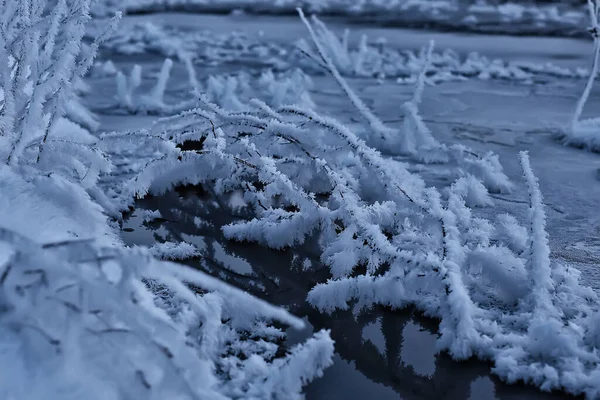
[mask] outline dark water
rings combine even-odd
[[[380,308],[356,315],[351,311],[337,312],[330,316],[319,313],[305,302],[306,294],[313,285],[327,279],[328,271],[318,263],[319,254],[315,243],[309,243],[293,251],[275,251],[254,245],[226,241],[218,228],[244,216],[233,211],[241,201],[235,197],[219,200],[209,192],[199,188],[188,187],[175,190],[159,197],[149,197],[138,202],[136,210],[125,220],[123,238],[127,244],[152,246],[155,242],[172,241],[186,241],[195,245],[201,250],[202,257],[186,262],[268,301],[285,307],[294,314],[303,317],[308,327],[302,332],[289,330],[288,341],[291,345],[308,337],[313,330],[330,329],[336,344],[335,362],[324,375],[306,388],[307,399],[379,399],[468,399],[477,400],[500,399],[558,399],[568,397],[562,394],[547,394],[525,385],[506,385],[490,374],[491,365],[479,361],[455,362],[444,354],[436,354],[437,322],[422,316],[414,310],[396,311]],[[144,210],[160,211],[162,219],[144,223]]]

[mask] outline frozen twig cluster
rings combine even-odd
[[[600,25],[598,21],[600,14],[599,6],[597,0],[588,0],[588,6],[591,24],[588,30],[593,38],[594,44],[592,59],[592,68],[583,92],[576,105],[576,107],[570,122],[565,131],[558,136],[563,143],[600,152],[600,118],[596,118],[581,120],[581,115],[590,95],[595,80],[597,76],[600,60]]]
[[[118,71],[116,75],[117,99],[117,107],[132,113],[168,115],[175,113],[180,112],[193,106],[193,102],[188,101],[184,101],[177,104],[167,104],[164,99],[166,87],[170,77],[173,61],[167,58],[164,62],[159,73],[154,86],[147,95],[138,95],[134,92],[142,85],[142,67],[136,63],[127,78],[122,71]],[[192,82],[194,78],[193,73],[189,77],[189,81]]]
[[[2,81],[2,92],[0,118],[0,155],[5,162],[13,167],[35,163],[38,169],[49,172],[59,170],[85,187],[92,186],[100,173],[109,169],[107,159],[98,151],[88,147],[89,137],[78,135],[83,130],[70,128],[66,133],[63,116],[69,111],[76,121],[91,128],[96,124],[85,110],[76,106],[77,84],[90,67],[101,43],[113,29],[120,16],[115,17],[104,33],[97,37],[89,48],[84,51],[82,44],[90,4],[88,0],[75,3],[59,0],[51,11],[47,12],[45,0],[31,0],[23,1],[9,0],[3,3],[0,28],[3,33],[0,39],[0,77]],[[58,125],[62,128],[59,137],[53,137]],[[61,156],[66,150],[71,157]]]
[[[111,201],[97,185],[100,175],[112,170],[113,162],[98,146],[102,143],[83,128],[66,130],[63,117],[68,112],[84,126],[93,125],[85,108],[73,108],[71,102],[83,87],[78,84],[93,62],[101,42],[114,28],[118,15],[88,48],[81,47],[89,16],[90,1],[59,0],[52,6],[45,0],[5,0],[0,10],[0,155],[4,163],[0,165],[0,295],[0,345],[3,355],[0,365],[0,398],[123,399],[141,398],[156,399],[300,399],[302,388],[332,363],[333,343],[327,331],[318,332],[306,342],[287,349],[283,342],[285,335],[281,327],[302,328],[302,320],[198,271],[157,260],[151,256],[182,257],[194,254],[190,246],[164,244],[150,249],[125,250],[105,214],[118,212],[121,206]],[[167,61],[146,105],[161,107],[170,65]],[[122,93],[127,95],[132,87],[124,87]]]
[[[587,78],[590,72],[583,68],[571,69],[562,67],[549,63],[544,64],[522,61],[505,61],[501,59],[490,59],[476,52],[470,53],[464,57],[449,49],[436,53],[425,48],[418,52],[397,49],[383,37],[373,40],[366,35],[362,35],[357,45],[353,45],[350,36],[350,31],[346,29],[340,38],[319,19],[312,16],[313,34],[310,45],[304,38],[296,41],[296,48],[302,57],[297,57],[293,52],[291,62],[297,63],[308,69],[329,69],[315,52],[314,38],[343,76],[384,79],[395,78],[400,84],[412,84],[416,82],[425,63],[430,63],[427,67],[427,84],[457,81],[465,81],[469,79],[488,80],[492,79],[507,80],[528,84],[532,84],[534,80],[550,76],[576,78]]]
[[[318,52],[318,56],[310,56],[323,62],[325,68],[329,71],[352,104],[370,127],[366,140],[378,148],[385,149],[387,153],[408,155],[420,162],[431,163],[443,163],[452,161],[468,173],[477,176],[490,191],[497,192],[511,192],[513,185],[505,174],[497,156],[491,152],[481,156],[474,153],[466,147],[458,145],[447,146],[437,141],[419,114],[419,105],[422,99],[427,71],[430,65],[434,45],[432,41],[427,51],[424,62],[417,78],[415,92],[413,98],[401,106],[404,116],[404,123],[401,131],[386,126],[362,101],[354,92],[339,72],[323,42],[333,35],[319,19],[313,16],[312,21],[319,29],[319,34],[304,15],[302,10],[298,9],[299,16],[307,28]]]
[[[476,217],[465,202],[488,203],[486,188],[473,176],[460,177],[444,195],[407,170],[403,163],[384,157],[344,125],[304,107],[288,106],[273,108],[256,99],[248,111],[230,112],[201,98],[198,108],[159,121],[151,131],[112,137],[115,141],[146,140],[145,147],[163,148],[162,156],[146,163],[137,175],[123,185],[122,198],[162,193],[179,184],[208,185],[220,196],[239,190],[255,218],[222,227],[228,239],[256,242],[275,249],[298,246],[310,238],[318,239],[322,262],[329,267],[331,279],[315,286],[308,294],[308,302],[323,312],[352,308],[357,313],[378,304],[400,309],[412,305],[441,320],[439,347],[459,360],[475,356],[494,361],[496,374],[509,381],[523,380],[547,389],[561,389],[594,397],[600,393],[600,387],[592,377],[599,373],[595,324],[597,312],[595,292],[578,284],[578,271],[550,262],[541,192],[525,154],[520,155],[531,198],[529,229],[521,227],[512,216],[500,216],[495,222]]]
[[[170,59],[166,59],[159,73],[154,86],[147,94],[136,94],[142,84],[142,68],[139,64],[133,67],[128,77],[121,71],[116,72],[117,104],[109,107],[119,111],[123,110],[135,114],[147,114],[167,116],[190,109],[196,104],[194,92],[202,92],[212,101],[229,110],[241,111],[247,109],[246,104],[251,98],[252,94],[268,99],[270,105],[296,104],[313,108],[314,104],[308,91],[312,84],[311,78],[298,69],[282,73],[275,73],[270,70],[266,70],[256,77],[245,72],[235,75],[210,75],[205,82],[199,83],[191,65],[186,65],[190,90],[190,99],[174,104],[167,104],[164,99],[166,86],[169,80],[173,63]]]
[[[81,240],[39,244],[0,227],[0,245],[3,254],[0,272],[0,345],[5,349],[0,369],[5,378],[0,384],[2,398],[43,399],[48,397],[79,398],[81,393],[91,399],[160,398],[220,399],[237,398],[242,399],[297,398],[304,384],[320,374],[331,362],[333,343],[325,330],[303,344],[298,345],[285,356],[276,356],[283,332],[271,325],[271,321],[299,328],[303,322],[283,311],[198,271],[175,264],[156,261],[147,251],[96,247],[93,242]]]

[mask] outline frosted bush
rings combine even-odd
[[[600,118],[594,118],[581,120],[581,116],[585,105],[588,99],[598,72],[600,60],[600,25],[598,21],[598,17],[600,13],[598,2],[592,0],[588,0],[588,4],[591,26],[589,29],[594,41],[593,59],[592,69],[583,92],[577,103],[575,111],[569,124],[558,136],[561,141],[566,144],[587,149],[593,151],[600,152]]]
[[[481,156],[461,145],[447,146],[437,141],[419,114],[419,105],[422,99],[424,89],[426,72],[431,60],[434,43],[430,43],[425,62],[416,81],[416,88],[412,99],[402,105],[402,110],[404,114],[404,123],[402,129],[398,130],[387,127],[362,101],[354,92],[339,72],[322,41],[310,22],[306,19],[302,10],[298,9],[299,16],[307,28],[315,46],[321,61],[334,78],[336,82],[364,120],[368,123],[370,130],[367,134],[366,140],[379,149],[385,149],[386,153],[408,155],[419,162],[432,163],[442,163],[453,161],[469,173],[477,177],[490,190],[496,192],[510,192],[513,186],[504,173],[497,156],[491,152]],[[312,21],[317,26],[323,25],[314,15]]]
[[[299,398],[302,386],[319,375],[331,362],[333,343],[326,331],[318,332],[304,344],[297,345],[283,356],[275,357],[283,332],[268,323],[274,321],[299,328],[302,322],[280,309],[271,306],[198,271],[174,264],[155,261],[146,251],[98,247],[88,241],[78,241],[38,244],[8,230],[0,229],[3,265],[0,274],[0,346],[3,350],[1,398],[60,399],[87,397],[94,399],[162,398],[267,399]]]
[[[117,240],[108,226],[100,204],[107,205],[107,197],[95,186],[100,174],[110,171],[112,166],[106,155],[93,145],[98,141],[89,131],[98,128],[97,120],[79,101],[79,96],[88,90],[83,77],[93,62],[101,42],[113,31],[119,15],[111,21],[89,46],[83,46],[82,41],[89,15],[90,1],[74,3],[60,0],[50,9],[45,0],[9,1],[3,3],[0,29],[3,33],[0,41],[0,157],[6,165],[2,168],[4,190],[1,201],[6,205],[1,224],[8,229],[15,230],[33,240],[64,239],[76,237],[97,238],[102,244],[114,244]]]
[[[276,249],[298,246],[314,236],[318,239],[322,263],[330,267],[330,280],[316,285],[308,294],[308,302],[324,313],[351,308],[357,313],[379,304],[394,308],[413,306],[440,320],[439,349],[460,360],[475,356],[493,361],[495,373],[507,381],[525,380],[546,390],[555,389],[597,397],[600,387],[594,377],[599,373],[595,331],[591,329],[597,310],[597,295],[579,284],[579,271],[550,261],[541,192],[530,167],[527,154],[520,155],[531,200],[527,229],[519,225],[513,217],[499,217],[497,224],[474,215],[465,202],[486,204],[488,199],[480,181],[469,175],[458,179],[444,195],[407,170],[405,164],[382,156],[341,123],[305,108],[294,106],[272,108],[259,101],[252,101],[252,110],[229,112],[203,99],[200,107],[160,121],[150,131],[111,136],[115,143],[143,140],[146,148],[162,149],[161,156],[145,164],[137,175],[123,184],[119,195],[124,199],[162,193],[179,184],[208,185],[220,196],[241,190],[255,217],[222,227],[227,239],[255,242]]]
[[[309,76],[297,69],[279,73],[268,70],[264,71],[257,77],[245,72],[234,75],[211,75],[202,83],[197,82],[194,72],[188,69],[188,80],[190,84],[190,99],[173,104],[167,104],[164,98],[166,86],[170,78],[170,73],[173,63],[170,59],[166,59],[159,73],[153,88],[146,94],[139,94],[143,71],[141,66],[135,65],[131,70],[128,77],[119,70],[116,75],[117,103],[113,108],[133,113],[160,115],[171,115],[189,109],[196,103],[194,91],[204,93],[209,100],[227,109],[239,111],[247,110],[247,104],[254,95],[266,99],[269,105],[278,106],[285,104],[294,104],[302,106],[315,107],[308,91],[313,85]]]
[[[332,363],[333,343],[326,331],[318,332],[305,343],[285,350],[283,326],[302,328],[303,322],[283,311],[200,272],[174,264],[159,262],[151,254],[167,258],[185,258],[196,254],[189,244],[160,244],[151,249],[125,250],[106,214],[117,214],[123,209],[98,186],[99,178],[112,170],[113,162],[98,146],[102,143],[87,131],[98,125],[85,108],[77,106],[77,97],[85,88],[80,81],[92,64],[100,44],[113,29],[118,15],[88,48],[81,47],[91,2],[59,0],[52,7],[44,0],[7,0],[2,3],[0,22],[0,159],[0,284],[0,346],[2,350],[0,399],[90,398],[95,399],[226,399],[232,397],[254,399],[301,398],[301,389]],[[161,78],[146,104],[161,98],[167,80]],[[131,86],[124,86],[122,93],[130,93]]]
[[[169,115],[186,109],[193,105],[193,101],[184,101],[174,104],[167,104],[164,99],[165,93],[173,63],[172,59],[165,59],[152,89],[146,94],[138,94],[139,89],[142,84],[142,67],[137,64],[133,66],[128,77],[121,71],[117,71],[115,78],[117,91],[116,99],[117,101],[116,108],[124,110],[130,113]],[[190,75],[189,80],[191,83],[195,79],[195,75]]]
[[[243,59],[256,65],[272,68],[279,71],[297,67],[310,72],[321,73],[323,65],[315,53],[314,45],[303,38],[291,45],[268,41],[260,37],[250,37],[238,32],[219,34],[209,31],[187,31],[176,27],[151,23],[140,23],[125,25],[112,37],[102,45],[112,53],[129,55],[133,54],[154,53],[166,57],[182,60],[189,59],[196,64],[212,66],[228,64]],[[397,49],[380,38],[374,40],[363,35],[356,46],[351,40],[351,32],[346,33],[340,38],[321,22],[317,34],[342,75],[383,79],[394,79],[401,84],[414,84],[426,61],[427,48],[418,51]],[[426,81],[428,85],[446,82],[458,82],[470,79],[491,80],[505,80],[527,84],[553,77],[580,79],[589,77],[589,71],[582,68],[573,69],[561,67],[551,63],[540,63],[521,61],[510,61],[490,58],[476,52],[463,55],[449,49],[432,53],[431,62]]]
[[[234,76],[212,76],[207,79],[205,92],[207,99],[227,109],[240,111],[248,109],[247,104],[254,97],[262,98],[268,105],[275,107],[285,105],[296,105],[306,107],[315,107],[314,103],[310,96],[309,91],[313,87],[313,83],[309,76],[300,70],[296,69],[282,73],[275,73],[271,70],[266,70],[256,77],[244,72]]]
[[[315,36],[324,52],[343,76],[372,77],[381,79],[388,78],[396,78],[397,82],[403,84],[413,84],[418,80],[422,70],[427,69],[426,83],[431,85],[444,82],[461,81],[469,79],[489,80],[494,79],[515,81],[530,84],[536,79],[552,76],[567,78],[586,78],[590,72],[583,69],[573,69],[559,67],[550,63],[538,64],[532,62],[516,61],[507,62],[500,59],[490,59],[475,52],[469,53],[465,58],[451,50],[435,53],[430,49],[424,48],[420,52],[400,51],[387,45],[385,40],[370,41],[366,35],[362,35],[357,47],[352,48],[350,42],[350,31],[345,29],[341,39],[317,18],[312,18]],[[315,52],[315,47],[302,38],[295,44],[301,54],[294,57],[293,62],[308,68],[320,70],[324,67],[319,54]]]
[[[457,180],[444,192],[429,187],[402,162],[385,157],[346,126],[305,106],[234,101],[232,83],[214,80],[212,94],[199,95],[198,107],[159,121],[150,131],[107,133],[99,144],[122,163],[115,175],[103,176],[104,204],[116,211],[127,208],[135,197],[162,193],[178,185],[208,185],[220,196],[241,192],[253,216],[222,227],[227,239],[253,242],[277,249],[296,246],[314,238],[331,276],[308,293],[308,303],[325,313],[352,308],[356,314],[379,304],[397,309],[413,306],[440,321],[438,348],[459,360],[476,357],[494,362],[493,372],[508,382],[525,381],[546,390],[559,389],[593,398],[600,396],[598,342],[598,298],[592,290],[579,285],[579,271],[551,261],[541,191],[525,153],[520,156],[530,200],[526,228],[511,217],[501,216],[495,223],[477,216],[466,204],[486,204],[486,189],[502,191],[512,188],[495,154],[478,155],[461,146],[448,147],[436,141],[420,118],[418,109],[432,52],[428,51],[419,71],[415,96],[405,106],[407,123],[403,129],[416,141],[405,143],[408,155],[424,162],[451,162]],[[107,398],[299,398],[302,387],[331,363],[333,347],[327,332],[321,332],[283,357],[276,357],[283,334],[272,322],[301,327],[297,319],[199,272],[155,260],[147,250],[122,250],[102,247],[89,240],[37,243],[6,230],[0,230],[6,261],[0,273],[1,322],[9,366],[2,372],[9,377],[0,388],[4,397],[44,398],[63,393],[90,393]],[[366,137],[392,141],[402,134],[385,126],[354,94],[307,21],[320,58],[365,120]],[[77,180],[84,168],[74,162],[76,174],[61,170],[61,160],[46,161],[60,177],[45,185],[52,176],[18,173],[7,167],[6,178],[16,173],[15,187],[41,181],[43,190],[56,189],[56,181],[89,188],[73,192],[88,202],[88,193],[100,195],[94,178]],[[135,90],[141,86],[141,71],[138,67],[127,81],[121,74],[119,91],[124,103],[136,107]],[[191,245],[165,243],[150,250],[163,258],[194,256]],[[167,62],[146,104],[161,105],[170,66]],[[215,93],[225,93],[229,110],[210,102]],[[274,86],[264,85],[271,98],[286,99]],[[104,216],[96,204],[92,216],[83,216],[83,222]],[[23,193],[35,192],[42,202],[44,191],[36,187]],[[191,89],[202,92],[190,73]],[[77,378],[58,372],[78,370]],[[34,367],[21,361],[35,358]]]
[[[93,187],[99,174],[110,170],[110,164],[104,155],[96,149],[89,147],[89,136],[85,131],[66,124],[64,116],[91,130],[97,128],[98,123],[87,110],[79,105],[77,99],[78,93],[86,89],[81,80],[91,65],[101,43],[112,30],[118,17],[110,24],[105,32],[96,38],[90,47],[83,49],[81,43],[85,30],[90,2],[85,0],[76,6],[64,0],[60,0],[50,12],[45,13],[45,0],[31,0],[26,3],[11,0],[4,4],[3,14],[14,16],[0,20],[3,36],[0,40],[0,70],[2,95],[1,100],[2,113],[0,124],[3,135],[0,139],[0,156],[9,165],[16,167],[34,164],[35,168],[46,173],[57,172],[86,188]],[[56,137],[58,126],[65,128],[59,132],[62,137]],[[32,7],[26,13],[24,7]],[[64,35],[65,30],[71,34]]]

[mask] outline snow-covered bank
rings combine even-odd
[[[587,13],[584,6],[578,3],[544,4],[537,4],[514,2],[505,2],[501,4],[481,2],[467,2],[455,0],[422,1],[418,0],[405,1],[371,0],[356,1],[350,0],[127,0],[123,3],[112,0],[103,0],[94,11],[101,16],[111,10],[120,9],[133,14],[167,11],[180,11],[192,13],[239,13],[291,15],[295,13],[295,8],[300,7],[311,13],[317,13],[321,15],[339,15],[349,17],[357,21],[375,24],[390,24],[396,26],[424,28],[429,27],[467,31],[524,35],[549,35],[584,36]]]

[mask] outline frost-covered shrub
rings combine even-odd
[[[173,26],[146,22],[126,25],[102,45],[108,52],[127,55],[149,53],[182,60],[189,59],[196,64],[214,66],[232,63],[242,59],[256,65],[272,68],[278,71],[299,67],[312,73],[322,73],[323,65],[316,56],[314,46],[303,39],[289,45],[267,40],[260,36],[250,37],[241,32],[218,34],[210,31],[186,30]],[[417,51],[395,48],[381,38],[372,40],[364,36],[357,46],[338,37],[321,22],[324,33],[317,36],[324,41],[327,52],[342,75],[383,79],[394,79],[400,84],[414,84],[427,60],[427,48]],[[427,70],[426,85],[448,82],[458,82],[470,79],[487,80],[504,80],[526,84],[543,81],[553,77],[579,79],[589,77],[589,71],[584,68],[570,69],[550,63],[541,63],[496,59],[476,52],[462,55],[450,49],[431,53],[431,67]]]
[[[394,77],[400,84],[413,84],[418,80],[422,70],[427,69],[426,83],[431,85],[442,82],[461,81],[469,79],[489,80],[494,79],[515,81],[530,84],[536,79],[545,77],[582,78],[589,76],[589,72],[583,69],[573,70],[548,63],[542,64],[520,61],[504,61],[500,59],[490,59],[478,53],[470,53],[465,57],[449,49],[438,53],[426,48],[418,52],[402,51],[388,45],[384,37],[371,42],[366,35],[362,36],[355,49],[350,43],[350,31],[346,29],[340,39],[319,18],[313,18],[314,34],[324,51],[341,74],[345,76],[372,77],[381,79]],[[293,62],[314,70],[321,70],[323,65],[313,43],[309,44],[304,38],[295,42],[300,54],[291,53]]]
[[[287,65],[281,58],[286,52],[285,48],[274,43],[267,43],[259,38],[251,38],[241,32],[237,31],[225,34],[218,34],[208,30],[185,31],[175,26],[161,25],[151,22],[124,25],[110,38],[102,46],[113,53],[130,55],[148,53],[152,53],[183,61],[187,60],[212,66],[238,61],[244,59],[260,65],[274,67]]]
[[[229,110],[241,111],[248,109],[247,104],[254,95],[265,99],[270,106],[280,106],[286,104],[293,104],[310,107],[315,107],[308,91],[312,86],[312,81],[308,75],[297,69],[275,74],[272,70],[265,70],[257,77],[243,71],[235,75],[211,75],[203,82],[198,82],[193,71],[188,68],[188,79],[191,88],[189,95],[190,99],[174,104],[167,104],[164,99],[165,91],[173,63],[170,59],[166,59],[159,73],[154,86],[147,94],[137,94],[142,83],[142,68],[139,64],[133,67],[128,77],[121,71],[116,72],[117,102],[114,108],[131,113],[151,114],[168,116],[189,109],[198,102],[194,98],[196,93],[201,92],[211,101]]]
[[[589,30],[593,38],[594,42],[592,69],[583,92],[577,103],[576,107],[569,125],[558,136],[561,141],[566,144],[587,149],[593,151],[600,152],[600,118],[596,118],[581,120],[582,113],[590,94],[597,75],[600,61],[600,25],[598,21],[600,10],[598,1],[588,0],[588,4],[591,23]]]
[[[116,108],[124,110],[130,113],[134,113],[168,115],[187,109],[193,105],[193,101],[185,101],[175,104],[166,104],[164,97],[173,64],[172,59],[165,59],[157,78],[153,88],[146,94],[136,94],[142,83],[142,66],[135,64],[127,78],[122,71],[117,71],[116,75],[117,101]],[[188,78],[191,83],[195,77],[193,74]]]
[[[41,245],[3,228],[0,232],[2,263],[0,273],[0,346],[2,350],[0,393],[2,398],[45,399],[49,398],[78,399],[82,396],[94,399],[168,398],[209,399],[299,399],[302,386],[317,376],[331,363],[333,343],[326,331],[316,333],[313,338],[281,355],[278,344],[285,334],[270,321],[301,328],[303,322],[285,312],[200,272],[175,264],[156,261],[146,251],[99,247],[88,241],[51,242]]]
[[[80,125],[91,130],[97,128],[97,121],[77,101],[78,93],[86,89],[81,79],[91,65],[101,42],[113,28],[116,20],[86,49],[81,48],[89,13],[90,0],[74,3],[61,0],[48,12],[45,0],[29,0],[25,2],[10,0],[3,4],[3,17],[0,22],[3,34],[0,41],[1,108],[0,125],[2,133],[0,137],[0,156],[5,162],[14,167],[33,163],[39,171],[57,172],[79,183],[85,188],[93,186],[100,172],[107,171],[110,166],[103,154],[88,146],[93,139],[85,130],[65,120],[65,116]]]
[[[594,397],[600,392],[595,376],[600,373],[593,324],[598,299],[593,290],[580,286],[578,270],[550,262],[541,193],[526,154],[520,155],[531,197],[531,213],[525,229],[511,217],[500,217],[497,223],[477,217],[465,202],[486,202],[481,183],[469,174],[457,180],[445,196],[408,171],[405,164],[382,156],[341,123],[308,109],[292,106],[273,108],[254,100],[250,111],[229,112],[203,99],[200,107],[160,121],[151,130],[107,137],[115,149],[139,146],[156,150],[160,156],[141,164],[133,178],[125,181],[114,195],[123,202],[132,197],[159,194],[179,184],[200,184],[212,187],[219,196],[240,190],[253,218],[222,227],[226,237],[233,240],[256,242],[275,249],[297,246],[316,236],[321,250],[321,262],[330,268],[331,279],[315,286],[308,294],[308,302],[323,312],[352,308],[357,313],[378,304],[400,309],[415,304],[423,313],[440,319],[440,348],[460,360],[475,356],[493,361],[496,373],[508,381],[524,380],[546,389],[561,389]]]
[[[526,154],[520,156],[530,199],[529,212],[525,227],[509,216],[500,216],[495,223],[477,216],[466,204],[485,205],[489,199],[484,187],[499,191],[511,187],[495,154],[477,155],[460,146],[445,147],[437,142],[429,148],[447,158],[435,162],[455,161],[457,180],[445,191],[429,188],[419,176],[409,172],[405,163],[385,157],[346,126],[303,106],[271,106],[257,100],[242,109],[228,110],[211,103],[206,96],[200,98],[199,107],[159,121],[150,131],[106,134],[101,143],[117,157],[130,160],[123,175],[106,184],[110,198],[124,208],[136,197],[158,194],[182,184],[210,186],[218,196],[240,191],[252,217],[222,227],[227,239],[254,242],[277,249],[300,245],[310,238],[318,241],[322,263],[329,267],[330,278],[314,287],[308,295],[309,303],[324,313],[350,308],[357,314],[378,304],[398,309],[412,305],[440,321],[439,349],[458,359],[477,357],[494,362],[494,372],[508,382],[525,381],[546,390],[559,389],[597,399],[600,393],[597,323],[598,295],[579,283],[579,271],[550,260],[542,195]],[[321,60],[365,120],[366,137],[392,138],[396,132],[384,126],[351,90],[316,37],[315,44]],[[405,129],[420,135],[427,133],[419,124],[418,106],[426,70],[422,67],[412,105],[413,114]],[[169,244],[153,249],[164,256],[190,255],[192,248]],[[413,156],[428,162],[426,147],[413,145]],[[247,358],[256,371],[264,370],[262,361],[253,356]],[[254,373],[237,375],[226,370],[230,377],[254,380]],[[286,364],[295,371],[303,365],[299,360]],[[295,387],[281,379],[273,388]],[[311,372],[303,369],[297,376]]]
[[[81,48],[91,2],[60,0],[51,6],[44,0],[6,0],[0,10],[0,156],[4,163],[0,167],[0,346],[2,350],[0,399],[81,399],[206,399],[301,399],[301,389],[332,363],[333,343],[326,331],[317,332],[310,340],[285,350],[283,326],[300,328],[304,323],[285,312],[200,272],[154,259],[151,255],[181,257],[194,253],[186,244],[157,246],[152,249],[124,249],[105,213],[117,213],[122,209],[97,186],[98,178],[110,171],[114,164],[98,146],[100,142],[82,127],[93,128],[95,123],[86,109],[74,107],[72,101],[83,88],[81,79],[92,64],[99,46],[112,27],[86,48]],[[163,78],[151,97],[158,100],[166,82]],[[83,126],[65,119],[65,114]]]
[[[426,71],[429,66],[433,48],[433,42],[430,43],[425,62],[416,81],[416,86],[413,98],[401,106],[404,116],[404,123],[401,130],[389,128],[376,116],[369,109],[354,92],[339,72],[321,39],[310,22],[306,19],[302,10],[298,9],[300,17],[307,28],[317,50],[319,58],[353,105],[369,126],[369,130],[366,134],[366,141],[372,144],[377,148],[384,149],[386,153],[408,155],[420,162],[431,163],[445,163],[450,161],[454,162],[467,172],[475,176],[490,190],[496,192],[510,192],[513,186],[504,172],[497,155],[491,152],[481,156],[461,145],[455,145],[447,146],[437,141],[419,114],[419,105],[422,99],[425,82]],[[312,20],[315,25],[322,26],[321,22],[314,15]]]

